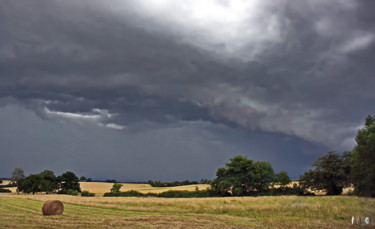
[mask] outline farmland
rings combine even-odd
[[[304,197],[292,196],[270,197],[238,197],[216,198],[181,199],[148,198],[96,197],[83,197],[63,195],[28,195],[0,194],[0,228],[110,228],[114,227],[125,228],[248,228],[252,227],[265,228],[295,228],[299,227],[308,228],[349,228],[351,215],[375,217],[375,199],[371,199],[343,196],[333,196]],[[41,208],[44,202],[50,199],[58,199],[64,202],[65,211],[63,216],[42,217]]]

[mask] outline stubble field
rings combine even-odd
[[[352,227],[350,222],[351,216],[369,216],[375,219],[375,199],[361,198],[346,196],[340,196],[328,197],[324,196],[308,197],[293,196],[271,197],[247,197],[179,199],[120,197],[84,197],[61,195],[30,195],[0,194],[0,228],[348,228]],[[44,200],[59,199],[64,203],[65,209],[63,216],[42,216],[41,210]]]

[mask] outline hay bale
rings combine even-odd
[[[64,210],[64,207],[62,202],[58,200],[47,200],[44,204],[42,208],[43,215],[47,216],[52,215],[62,215]]]

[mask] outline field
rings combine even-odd
[[[280,197],[246,197],[183,199],[105,197],[81,197],[62,195],[30,195],[0,194],[0,228],[141,228],[280,228],[351,228],[350,220],[352,216],[369,216],[375,219],[375,199],[371,199],[343,196],[327,197],[323,196],[311,197],[286,196]],[[44,200],[58,199],[64,202],[65,210],[63,216],[42,216],[41,210]]]
[[[35,195],[19,194],[0,194],[0,228],[146,228],[290,228],[347,228],[351,227],[350,221],[352,216],[369,216],[375,220],[375,199],[361,198],[350,196],[336,196],[330,197],[324,196],[306,197],[292,196],[270,197],[241,197],[176,199],[154,198],[146,198],[102,197],[103,193],[108,192],[113,184],[97,182],[81,182],[81,189],[96,193],[96,197],[83,197],[77,196],[42,194]],[[149,192],[158,193],[169,190],[185,190],[194,191],[197,187],[201,190],[206,189],[209,185],[193,185],[164,188],[154,188],[147,184],[123,184],[121,191],[135,190],[145,193]],[[64,202],[65,211],[63,216],[42,217],[41,210],[44,200],[58,199]],[[10,188],[14,192],[16,188]]]
[[[186,185],[187,186],[166,187],[152,187],[151,185],[147,184],[122,183],[123,186],[122,186],[120,191],[123,191],[136,190],[142,193],[159,193],[170,190],[178,190],[195,191],[197,186],[199,190],[204,190],[208,188],[210,186],[206,184]],[[103,196],[104,193],[109,192],[113,185],[113,183],[99,182],[80,182],[81,189],[83,190],[87,190],[88,191],[96,194],[96,196]],[[14,193],[15,193],[17,188],[14,187],[10,188],[5,188],[10,190]],[[4,184],[8,184],[10,182],[8,181],[4,181]]]

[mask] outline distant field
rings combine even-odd
[[[211,186],[205,184],[201,184],[191,185],[172,187],[152,187],[151,185],[147,184],[122,183],[123,187],[122,186],[121,191],[137,190],[138,191],[144,193],[159,193],[170,190],[178,190],[195,191],[195,190],[197,186],[200,190],[204,190]],[[103,196],[104,193],[109,192],[113,185],[113,183],[99,182],[80,182],[80,185],[82,190],[86,190],[96,194],[96,196]],[[14,193],[16,192],[16,188],[15,187],[11,188],[6,188],[9,189]],[[5,180],[3,184],[7,184],[9,182]]]
[[[123,191],[136,190],[143,193],[159,193],[170,190],[178,190],[195,191],[196,187],[200,188],[198,189],[200,190],[204,190],[206,189],[210,186],[206,184],[188,185],[184,186],[168,187],[152,187],[151,185],[147,184],[138,184],[126,183],[122,183],[123,185],[120,191]],[[97,194],[97,196],[102,196],[105,192],[109,192],[113,185],[113,183],[95,182],[81,182],[81,189],[83,190],[87,190],[89,191]]]
[[[79,197],[63,195],[28,195],[0,194],[0,228],[141,228],[280,228],[351,228],[350,220],[352,216],[370,216],[373,220],[375,216],[375,199],[371,199],[343,196],[325,197],[327,196],[309,197],[286,196],[282,197],[243,197],[184,199],[142,198],[131,197],[127,198],[119,197]],[[58,199],[64,202],[65,211],[63,216],[42,217],[41,208],[45,200]]]

